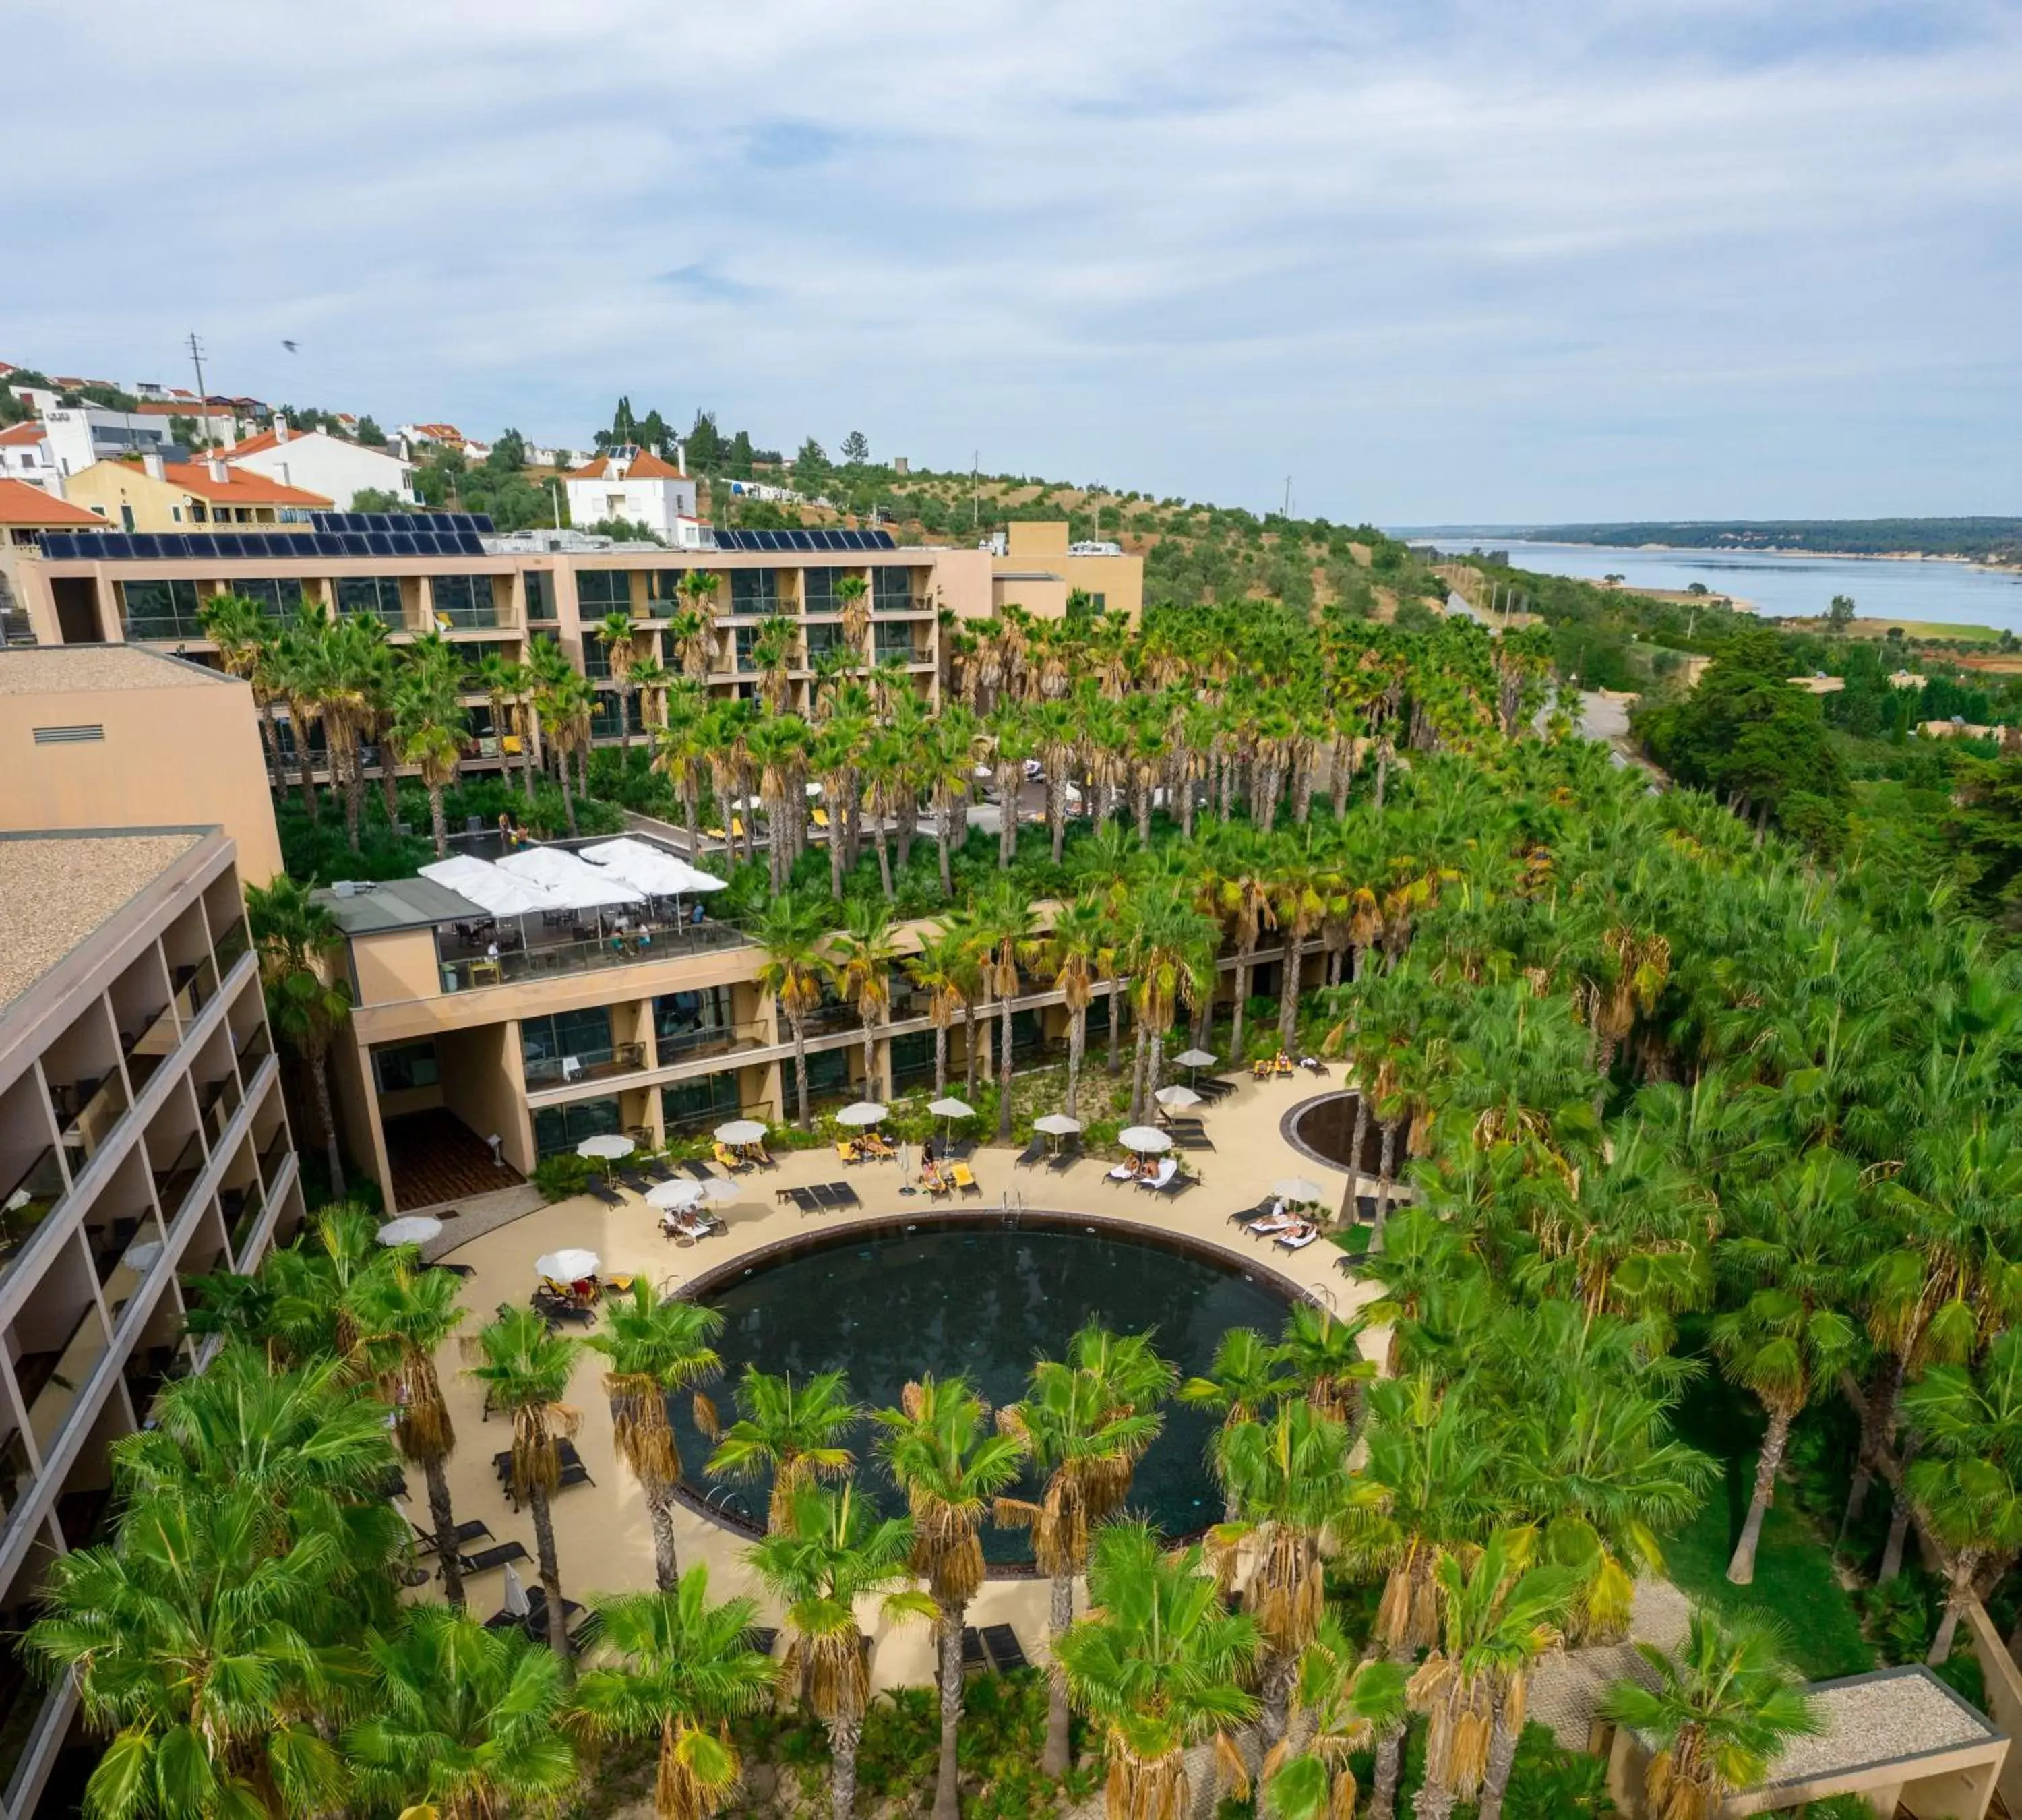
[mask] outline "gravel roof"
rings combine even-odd
[[[1818,1735],[1795,1741],[1773,1765],[1763,1785],[1770,1787],[1806,1782],[1930,1752],[1984,1742],[1998,1735],[1993,1727],[1920,1667],[1911,1665],[1838,1682],[1815,1684],[1811,1690],[1825,1727]]]
[[[143,649],[119,644],[75,646],[9,648],[0,651],[0,695],[56,693],[78,691],[210,685],[232,683],[235,680],[200,665]]]
[[[0,839],[0,1014],[148,885],[204,838],[199,831],[180,831],[158,834],[29,836]]]

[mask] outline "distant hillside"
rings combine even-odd
[[[2022,565],[2022,517],[1902,518],[1845,521],[1660,521],[1541,526],[1522,534],[1540,541],[1571,542],[1613,547],[1662,545],[1677,548],[1796,550],[1816,554],[1872,555],[1911,554]]]

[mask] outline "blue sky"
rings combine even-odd
[[[0,358],[125,379],[184,378],[180,338],[199,329],[222,389],[581,444],[621,391],[684,422],[699,404],[783,447],[862,428],[879,455],[1033,473],[1265,507],[1291,483],[1296,510],[1392,522],[2020,511],[2017,425],[2022,421],[2022,5],[1960,0],[1415,0],[914,4],[757,0],[733,8],[594,0],[339,5],[10,0]]]

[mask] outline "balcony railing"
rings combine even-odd
[[[646,1065],[644,1044],[630,1043],[580,1051],[565,1055],[524,1058],[525,1079],[530,1087],[542,1087],[600,1080],[643,1070]]]
[[[432,609],[437,627],[450,629],[496,629],[503,623],[496,607],[437,607]]]
[[[77,1405],[96,1368],[108,1349],[109,1342],[95,1305],[87,1305],[67,1339],[60,1347],[45,1351],[21,1354],[14,1361],[16,1378],[26,1405],[29,1428],[45,1457]]]
[[[166,1165],[151,1169],[159,1208],[164,1218],[173,1223],[206,1167],[206,1158],[201,1137],[193,1131]]]
[[[166,1006],[137,1021],[137,1029],[120,1032],[120,1043],[130,1078],[137,1091],[177,1045],[180,1040],[172,1006]]]
[[[100,1081],[82,1080],[65,1086],[51,1086],[52,1100],[73,1177],[78,1175],[108,1141],[131,1105],[125,1086],[117,1071]]]
[[[243,1043],[238,1047],[237,1060],[242,1086],[248,1086],[272,1051],[272,1043],[267,1025],[263,1022],[256,1025]]]
[[[764,1046],[773,1040],[762,1025],[754,1022],[699,1026],[684,1030],[659,1030],[656,1038],[659,1065],[664,1067],[693,1058],[730,1053]]]
[[[126,623],[126,637],[130,642],[154,640],[184,642],[204,640],[208,637],[196,615],[166,614],[129,614]]]
[[[732,1106],[717,1105],[699,1107],[686,1112],[673,1113],[663,1110],[663,1126],[670,1135],[679,1135],[704,1130],[735,1118],[750,1119],[768,1125],[772,1122],[773,1108],[771,1102],[767,1101]]]
[[[404,608],[402,605],[382,602],[375,605],[339,606],[339,614],[343,619],[376,617],[391,631],[407,630],[407,619]]]
[[[199,1091],[199,1119],[214,1146],[221,1139],[226,1127],[243,1101],[243,1093],[236,1073],[226,1073],[203,1084]]]
[[[206,952],[196,963],[183,964],[173,969],[172,1006],[182,1021],[189,1022],[218,992],[218,974],[213,957]]]
[[[240,1254],[246,1242],[258,1223],[267,1204],[267,1197],[258,1181],[254,1179],[239,1187],[220,1190],[220,1204],[226,1224],[229,1248],[235,1258]]]
[[[496,959],[469,954],[465,945],[439,930],[438,940],[444,991],[454,991],[672,959],[748,945],[748,937],[732,924],[710,922],[703,923],[650,923],[622,934],[596,938],[570,938],[503,949]]]
[[[260,1173],[270,1193],[274,1188],[288,1157],[292,1153],[286,1124],[277,1124],[276,1129],[259,1152]]]
[[[232,967],[250,948],[250,940],[245,919],[243,915],[236,917],[217,937],[214,950],[217,974],[220,979],[228,977]]]
[[[32,1158],[15,1180],[0,1193],[0,1275],[9,1269],[39,1225],[53,1212],[68,1192],[56,1146],[50,1145]]]

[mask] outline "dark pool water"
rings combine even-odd
[[[726,1423],[732,1418],[730,1389],[748,1362],[772,1373],[845,1369],[856,1402],[874,1407],[896,1404],[904,1382],[923,1372],[965,1375],[994,1405],[1018,1399],[1035,1356],[1058,1356],[1073,1332],[1093,1316],[1119,1332],[1154,1331],[1157,1348],[1187,1376],[1204,1372],[1224,1332],[1245,1325],[1275,1336],[1286,1316],[1284,1297],[1265,1283],[1203,1257],[1072,1223],[1036,1226],[1027,1215],[1021,1225],[922,1222],[911,1230],[838,1238],[765,1264],[701,1297],[726,1317],[718,1344],[727,1372],[714,1387]],[[1213,1418],[1174,1404],[1167,1408],[1165,1431],[1136,1471],[1133,1508],[1173,1536],[1219,1521],[1221,1505],[1203,1464]],[[728,1493],[698,1470],[709,1452],[682,1398],[675,1416],[692,1482],[743,1514],[762,1518],[768,1487],[744,1485]],[[853,1434],[860,1486],[896,1515],[904,1504],[870,1456],[872,1432],[867,1423]],[[990,1529],[984,1539],[991,1560],[1009,1563],[1030,1558],[1024,1535]]]

